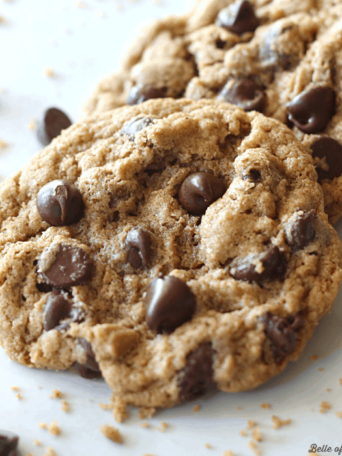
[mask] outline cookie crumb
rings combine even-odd
[[[56,456],[56,453],[52,447],[49,447],[46,450],[46,454],[45,452],[44,456]]]
[[[257,426],[252,432],[252,436],[253,440],[260,442],[263,440],[260,430],[259,426],[258,428]]]
[[[261,455],[261,451],[258,448],[256,442],[252,441],[249,441],[248,444],[248,446],[253,452],[256,456],[260,456]]]
[[[45,422],[41,423],[38,423],[38,427],[39,427],[46,430],[47,428],[48,430],[48,426],[47,423],[43,423]]]
[[[147,422],[144,422],[140,424],[140,427],[145,428],[149,428],[150,426],[151,425]]]
[[[26,456],[34,456],[34,453],[32,452],[28,453],[27,452]]]
[[[13,392],[14,391],[18,392],[20,390],[18,386],[10,386],[10,388]]]
[[[112,403],[107,404],[101,403],[99,403],[100,408],[103,410],[112,410],[113,408],[113,407]]]
[[[143,456],[156,456],[154,454],[146,453],[144,453]]]
[[[291,423],[291,419],[282,420],[278,417],[274,415],[272,417],[273,424],[272,427],[274,429],[278,429],[285,425],[289,425]]]
[[[82,1],[80,0],[76,2],[76,6],[79,8],[87,8],[87,5]]]
[[[327,392],[331,392],[332,391],[331,388],[327,388]]]
[[[122,437],[120,431],[114,427],[110,425],[106,424],[107,425],[100,426],[100,430],[103,435],[107,438],[116,443],[121,444],[122,444]]]
[[[320,407],[320,413],[324,413],[332,407],[331,404],[326,401],[322,401],[320,405],[321,409]]]
[[[340,411],[339,410],[336,414],[336,416],[342,419],[342,412]]]
[[[272,408],[271,407],[271,404],[267,403],[262,403],[261,406],[261,408],[268,409]]]
[[[63,395],[60,390],[56,389],[55,389],[49,397],[50,398],[61,398]]]
[[[205,443],[204,447],[205,445],[205,448],[210,449],[213,447],[208,443]]]
[[[319,370],[317,371],[323,372],[324,370],[325,369],[321,367],[317,369]]]
[[[44,75],[49,78],[54,78],[55,76],[55,72],[51,67],[47,67],[44,71]]]
[[[229,450],[228,451],[224,451],[222,456],[234,456],[234,455],[233,451]]]
[[[19,391],[16,395],[16,397],[18,400],[22,400],[23,398],[20,392]]]
[[[241,436],[245,437],[247,434],[245,430],[241,430],[240,433]]]
[[[0,15],[0,24],[7,24],[8,22],[6,18],[4,16]]]
[[[28,124],[27,127],[29,130],[34,131],[36,128],[36,120],[35,118],[31,118],[31,119]]]
[[[42,444],[40,440],[39,439],[35,439],[33,442],[33,444],[37,446],[41,446]]]
[[[238,405],[237,410],[242,410],[243,409],[240,405],[239,407]]]
[[[255,427],[256,427],[257,423],[253,420],[248,420],[247,427],[247,428],[245,429],[250,430]]]
[[[342,385],[342,378],[339,379],[340,385]]]
[[[126,410],[127,405],[126,402],[121,399],[116,397],[112,397],[111,403],[113,411],[113,417],[116,422],[120,423],[124,421],[128,418],[128,414]]]
[[[69,403],[67,401],[63,400],[62,401],[62,405],[61,409],[65,412],[68,412],[70,408]]]
[[[318,359],[318,356],[316,355],[312,355],[311,357],[310,355],[310,360],[314,361]]]
[[[169,427],[168,423],[167,423],[163,421],[161,422],[161,426],[160,430],[161,432],[165,432],[168,427]]]
[[[9,147],[9,143],[6,142],[0,138],[0,150],[3,149],[5,149]]]
[[[156,408],[154,407],[142,407],[138,409],[138,415],[139,419],[143,419],[152,418],[156,413]]]
[[[198,412],[199,412],[201,408],[200,405],[194,405],[193,410],[193,412],[197,413]]]
[[[61,430],[59,426],[57,421],[53,421],[48,427],[49,433],[52,435],[56,436],[60,434],[61,432]]]

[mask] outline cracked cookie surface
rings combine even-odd
[[[342,215],[342,168],[340,164],[342,153],[341,90],[342,5],[340,1],[326,0],[308,0],[297,2],[286,2],[282,0],[235,0],[198,0],[192,11],[184,16],[167,18],[155,21],[145,28],[127,49],[120,70],[101,81],[85,106],[86,115],[106,111],[125,104],[136,104],[151,98],[172,97],[219,99],[238,105],[247,111],[256,110],[281,121],[291,127],[296,135],[313,155],[324,194],[326,211],[332,224]],[[336,143],[326,143],[319,157],[314,153],[315,143],[326,136]]]
[[[0,342],[11,358],[27,366],[54,369],[73,368],[84,377],[93,378],[102,374],[117,398],[125,403],[149,407],[165,407],[200,396],[212,383],[224,391],[241,391],[255,387],[283,370],[288,362],[298,359],[320,318],[331,310],[341,280],[341,245],[325,214],[321,188],[317,182],[313,160],[292,132],[283,124],[256,112],[246,113],[241,109],[222,102],[165,99],[148,101],[133,107],[126,107],[87,119],[71,127],[33,158],[24,169],[1,184],[0,285]]]

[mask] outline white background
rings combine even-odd
[[[47,446],[53,447],[58,456],[141,455],[148,453],[158,456],[222,455],[224,450],[233,450],[236,456],[254,455],[247,445],[251,437],[240,437],[239,430],[246,428],[248,418],[258,422],[265,440],[258,445],[263,455],[306,456],[311,443],[326,444],[334,448],[342,445],[342,420],[336,416],[336,411],[342,411],[342,387],[338,381],[342,376],[342,296],[340,294],[333,312],[322,321],[313,339],[297,363],[289,366],[284,373],[256,390],[237,394],[210,393],[202,400],[195,402],[203,406],[198,414],[192,411],[193,404],[179,406],[159,413],[151,422],[152,429],[141,429],[136,410],[132,410],[132,419],[121,425],[115,425],[111,412],[101,410],[97,403],[109,401],[110,389],[101,381],[87,381],[68,372],[59,373],[31,370],[15,364],[0,350],[0,429],[8,429],[20,434],[22,455],[32,452],[37,456],[44,456]],[[133,3],[126,0],[85,0],[86,8],[79,8],[74,0],[16,0],[4,2],[0,0],[0,13],[9,23],[0,25],[0,91],[0,123],[0,138],[11,145],[0,154],[0,174],[5,177],[16,171],[40,147],[34,132],[27,127],[32,117],[37,118],[45,108],[55,106],[64,109],[74,121],[79,117],[80,109],[83,101],[100,78],[116,69],[121,46],[140,22],[146,19],[184,11],[185,3],[181,0],[162,0],[161,5],[154,5],[151,0],[138,0]],[[124,437],[124,445],[120,446],[104,439],[99,430],[99,426],[106,423],[119,427]],[[38,427],[37,422],[49,422],[58,421],[63,433],[55,438]],[[69,414],[62,412],[60,400],[48,398],[54,388],[59,388],[72,407]],[[292,424],[277,430],[272,429],[271,414],[284,418],[292,418]],[[24,399],[19,401],[10,389],[14,384],[20,387]],[[333,407],[324,414],[319,412],[321,400],[328,401]],[[171,425],[164,434],[154,428],[164,421]],[[57,78],[47,78],[43,72],[48,66],[54,69]],[[264,402],[272,404],[271,410],[265,410],[259,406]],[[35,438],[42,440],[43,447],[32,445]],[[316,362],[309,359],[310,355],[319,355]],[[115,7],[119,4],[123,5],[121,11]],[[208,442],[213,448],[204,448]]]

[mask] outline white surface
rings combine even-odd
[[[101,410],[97,402],[108,402],[110,390],[102,381],[90,382],[67,372],[55,373],[28,369],[9,361],[0,348],[0,429],[7,429],[20,433],[22,454],[33,452],[37,456],[43,456],[47,446],[52,446],[59,456],[138,455],[149,453],[157,456],[220,455],[226,450],[234,450],[234,455],[241,456],[254,454],[247,446],[250,437],[241,437],[238,432],[246,427],[248,418],[259,422],[264,441],[258,445],[264,455],[281,455],[306,456],[311,443],[326,444],[334,448],[342,445],[342,420],[336,417],[336,412],[342,410],[341,386],[338,379],[342,376],[342,295],[340,295],[333,312],[322,321],[313,339],[297,363],[289,366],[284,373],[256,390],[237,394],[211,393],[197,403],[203,407],[196,415],[192,410],[193,404],[179,406],[159,413],[150,423],[158,427],[162,420],[171,426],[163,435],[158,429],[141,429],[136,410],[132,412],[133,418],[123,425],[116,425],[110,412]],[[0,25],[0,89],[6,89],[5,93],[0,92],[0,138],[12,145],[0,155],[0,174],[5,177],[16,171],[40,147],[34,133],[26,127],[32,117],[38,117],[45,107],[59,106],[76,121],[83,100],[99,78],[115,69],[121,45],[141,20],[183,11],[183,0],[162,0],[162,5],[156,6],[149,0],[141,0],[134,3],[122,0],[123,11],[116,10],[117,0],[84,0],[88,8],[78,9],[75,1],[37,0],[15,0],[11,2],[0,2],[0,14],[8,20],[8,25]],[[99,426],[106,423],[119,427],[125,439],[124,445],[120,446],[108,441],[100,434]],[[63,431],[59,437],[53,437],[37,426],[38,421],[50,423],[56,419]],[[72,409],[68,415],[61,410],[60,400],[47,398],[55,388],[60,388]],[[272,429],[271,418],[272,413],[283,419],[291,417],[292,424],[276,431]],[[318,413],[322,399],[332,403],[332,409],[323,414]],[[24,399],[19,402],[10,388],[13,384],[19,386]],[[58,76],[54,79],[45,78],[43,71],[51,66]],[[260,408],[262,402],[272,403],[271,411]],[[33,441],[37,437],[43,442],[43,447],[34,446]],[[309,356],[315,354],[319,357],[317,362],[310,361]],[[212,449],[204,448],[205,443],[212,444]],[[104,18],[98,17],[97,12],[104,12]],[[323,366],[323,373],[317,370]]]

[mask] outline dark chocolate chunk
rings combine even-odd
[[[39,292],[43,292],[45,293],[50,292],[54,289],[49,285],[48,285],[45,283],[38,283],[37,282],[36,287]]]
[[[8,431],[2,430],[0,430],[0,456],[16,456],[18,455],[17,451],[19,439],[19,437],[13,433]]]
[[[321,137],[311,145],[312,154],[313,158],[325,159],[325,162],[328,167],[327,170],[320,168],[322,167],[317,166],[316,169],[318,176],[318,181],[320,182],[325,179],[333,180],[335,177],[339,177],[342,173],[342,146],[339,142],[334,139],[327,137]]]
[[[52,140],[61,134],[62,130],[66,129],[71,126],[72,123],[66,114],[60,110],[56,108],[50,108],[45,111],[42,118],[38,123],[37,128],[37,135],[40,142],[45,146],[51,143]]]
[[[225,8],[220,11],[217,18],[217,25],[239,35],[240,35],[246,32],[252,32],[259,26],[259,21],[255,14],[254,7],[249,1],[245,0],[239,0]]]
[[[298,127],[298,129],[306,133],[318,133],[325,129],[334,114],[335,94],[331,87],[325,87],[319,86],[309,90],[305,91],[296,96],[291,102],[287,104],[288,116],[289,120]]]
[[[81,376],[88,379],[98,378],[102,376],[101,372],[90,343],[86,339],[80,338],[82,339],[78,339],[79,342],[86,354],[86,362],[83,364],[75,363],[73,367],[76,372]]]
[[[61,244],[60,249],[56,255],[55,260],[48,270],[41,271],[41,273],[47,284],[59,288],[67,288],[73,286],[80,285],[90,278],[90,275],[92,266],[92,262],[86,251],[78,247],[65,244]]]
[[[68,298],[66,294],[60,291],[54,291],[49,295],[45,309],[44,316],[44,330],[48,331],[55,328],[59,325],[61,321],[69,317],[71,311],[72,305]]]
[[[214,202],[224,194],[227,188],[223,180],[208,172],[198,172],[190,175],[185,179],[180,188],[178,194],[181,205],[191,214],[200,215],[204,214],[207,208]]]
[[[266,280],[283,280],[286,269],[286,263],[278,247],[274,246],[268,248],[265,252],[237,261],[232,267],[230,271],[232,276],[236,279],[251,282],[260,282]],[[262,265],[262,271],[258,272],[258,268],[255,263],[259,261]]]
[[[184,323],[192,318],[194,312],[196,307],[196,299],[187,284],[180,279],[173,276],[165,276],[163,277],[155,278],[150,284],[146,294],[145,303],[147,310],[146,322],[149,328],[159,333],[167,333],[171,332]]]
[[[265,327],[265,332],[267,337],[270,342],[270,348],[274,358],[274,360],[277,364],[281,364],[288,354],[289,356],[296,348],[297,337],[296,333],[302,328],[305,322],[304,318],[299,315],[293,317],[285,318],[275,315],[270,312],[267,312],[260,318]]]
[[[134,268],[138,269],[142,267],[148,268],[150,260],[150,237],[147,231],[141,228],[137,227],[131,229],[127,235],[125,243],[127,251],[127,257],[128,261]]]
[[[158,88],[148,85],[150,86],[142,86],[144,87],[136,86],[132,87],[128,95],[126,102],[129,105],[134,105],[142,103],[145,101],[150,99],[165,98],[167,92],[166,88]]]
[[[251,79],[246,78],[237,81],[230,87],[225,86],[222,90],[220,95],[223,99],[229,103],[236,105],[244,109],[246,112],[255,110],[256,111],[262,112],[264,108],[265,104],[265,94],[261,86]]]
[[[255,169],[250,169],[247,175],[242,176],[243,180],[250,180],[254,182],[260,182],[262,179],[261,173],[259,170]]]
[[[73,223],[77,223],[83,215],[84,206],[81,193],[76,187],[63,180],[54,180],[41,188],[37,196],[37,208],[42,219],[51,225],[56,226],[60,226],[69,225]]]
[[[314,239],[315,235],[315,231],[313,222],[316,217],[315,211],[309,211],[307,212],[303,212],[298,216],[294,222],[289,224],[285,231],[286,235],[286,240],[289,245],[295,250],[303,249],[306,246]]]
[[[127,135],[133,143],[134,139],[135,134],[141,131],[147,127],[154,124],[154,120],[148,117],[139,117],[129,122],[122,130],[122,135]]]
[[[186,367],[178,374],[177,382],[179,390],[179,396],[181,401],[187,401],[195,399],[205,394],[209,386],[214,383],[213,376],[214,372],[213,367],[213,363],[214,351],[210,342],[206,342],[199,345],[197,349],[190,353],[187,357]]]

